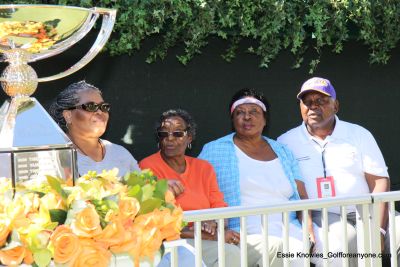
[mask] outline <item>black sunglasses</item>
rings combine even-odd
[[[302,99],[302,102],[303,104],[308,107],[311,107],[313,104],[320,107],[320,106],[324,106],[325,105],[329,102],[330,98],[329,97],[326,97],[322,98],[318,98],[314,100],[308,99],[303,101]]]
[[[89,112],[95,112],[99,110],[99,109],[103,112],[109,112],[111,107],[112,106],[108,103],[103,102],[103,103],[98,104],[94,102],[90,102],[69,108],[67,109],[69,110],[78,109],[82,109]]]
[[[187,135],[187,130],[183,131],[175,131],[171,132],[165,131],[159,131],[157,132],[157,136],[161,139],[169,137],[171,135],[176,138],[185,137],[183,136]]]

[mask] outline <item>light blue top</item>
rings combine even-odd
[[[199,158],[209,161],[213,166],[216,172],[218,182],[220,189],[224,194],[224,198],[228,205],[229,206],[240,206],[241,204],[238,159],[235,152],[233,138],[235,133],[231,133],[231,134],[205,144],[199,156]],[[303,181],[297,162],[290,150],[284,145],[274,140],[264,137],[263,137],[268,143],[276,154],[291,185],[294,193],[290,198],[290,200],[300,200],[295,180]],[[229,220],[228,228],[239,231],[240,223],[239,218],[233,218]],[[294,219],[295,215],[293,212],[290,217]]]

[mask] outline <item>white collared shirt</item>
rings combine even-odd
[[[334,130],[331,135],[322,141],[310,135],[306,128],[304,122],[299,126],[290,130],[279,137],[278,141],[288,146],[292,151],[299,164],[302,173],[309,198],[318,198],[316,178],[324,176],[324,170],[322,160],[322,151],[324,150],[326,176],[333,176],[336,196],[357,195],[370,193],[368,185],[366,181],[364,173],[368,173],[376,176],[389,177],[384,159],[380,150],[374,138],[370,132],[361,126],[339,120],[335,115],[336,122]],[[328,211],[339,213],[339,208],[333,208]],[[354,207],[350,207],[348,211],[354,211]]]

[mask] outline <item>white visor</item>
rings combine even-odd
[[[266,112],[266,106],[259,100],[255,98],[251,97],[244,97],[246,98],[242,98],[234,102],[231,107],[231,114],[232,114],[236,107],[243,104],[255,104],[261,107],[264,112]]]

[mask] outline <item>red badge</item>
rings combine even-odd
[[[320,177],[316,179],[317,185],[318,194],[318,198],[334,197],[335,195],[335,189],[333,176],[329,176],[325,178],[324,177]]]

